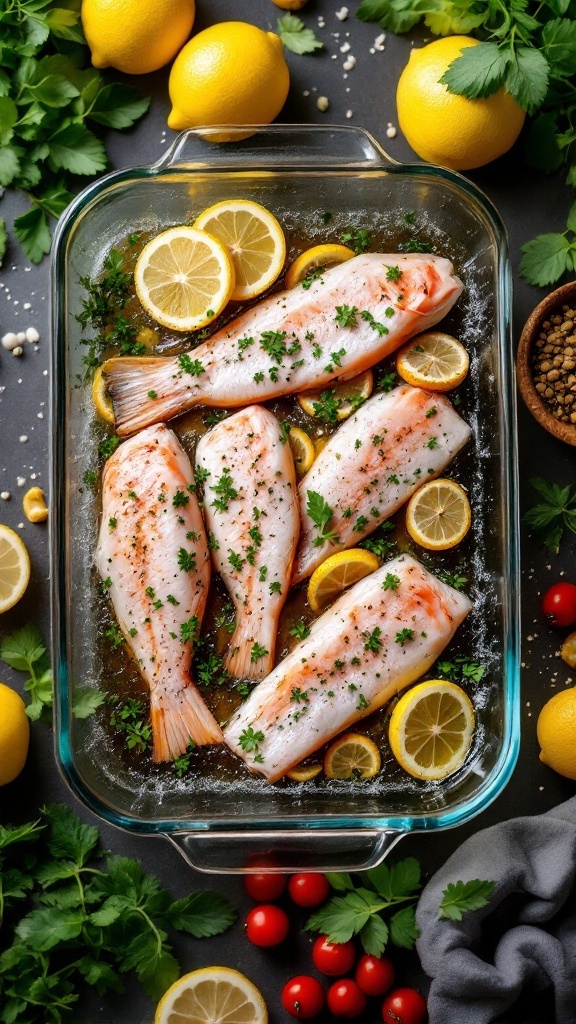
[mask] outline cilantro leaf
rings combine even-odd
[[[530,527],[532,531],[545,548],[555,554],[558,554],[565,527],[576,535],[576,491],[569,486],[562,488],[554,483],[550,484],[542,478],[532,478],[530,482],[533,488],[544,498],[543,502],[537,504],[527,511],[523,517],[523,521]]]
[[[29,624],[4,637],[0,642],[0,659],[13,668],[20,671],[31,671],[32,666],[38,662],[46,652],[41,635],[36,626]]]
[[[348,891],[354,889],[354,884],[349,874],[342,872],[336,873],[335,871],[330,873],[326,873],[326,877],[331,887],[337,891]]]
[[[381,27],[395,33],[400,34],[410,31],[422,18],[423,14],[417,10],[414,0],[363,0],[356,14],[360,20],[369,21],[378,21]]]
[[[187,896],[172,903],[167,913],[168,918],[172,925],[180,931],[184,931],[198,938],[210,937],[221,933],[233,924],[237,916],[237,911],[222,894],[212,891],[192,892]]]
[[[383,919],[378,915],[372,915],[361,931],[361,944],[366,954],[377,957],[381,957],[387,945],[390,935],[390,929]]]
[[[573,270],[573,255],[576,251],[576,243],[570,243],[565,234],[557,233],[544,233],[531,240],[521,247],[522,257],[520,264],[520,273],[529,284],[544,287],[554,282],[568,270]]]
[[[506,90],[516,99],[520,106],[530,114],[535,112],[543,103],[547,93],[550,68],[548,62],[541,52],[533,47],[524,46],[517,49],[512,56],[507,68],[505,84]]]
[[[72,711],[75,718],[79,720],[86,719],[105,703],[107,697],[101,691],[90,688],[84,688],[75,692],[73,700]]]
[[[447,86],[452,93],[465,96],[470,99],[490,96],[500,88],[504,81],[511,56],[509,51],[501,49],[496,42],[486,42],[464,48],[460,56],[451,63],[439,81]]]
[[[576,21],[565,18],[552,19],[542,28],[542,49],[543,55],[552,69],[554,77],[565,75],[571,75],[576,74]]]
[[[43,813],[47,821],[49,828],[48,848],[53,857],[60,858],[70,858],[82,868],[96,847],[99,836],[97,827],[83,824],[76,814],[68,807],[58,804],[53,804],[44,808]]]
[[[34,263],[40,263],[43,258],[50,250],[51,240],[47,217],[43,210],[38,206],[34,206],[25,213],[15,218],[13,225],[14,232],[28,258]]]
[[[496,884],[492,881],[474,879],[467,882],[458,881],[454,883],[449,883],[443,891],[443,898],[439,906],[439,917],[455,921],[461,921],[464,913],[476,910],[487,906]]]
[[[21,941],[30,943],[35,949],[41,952],[48,951],[60,943],[75,938],[80,935],[86,919],[85,912],[81,909],[68,910],[51,907],[33,911],[20,921],[16,928],[16,933]]]
[[[277,20],[277,32],[284,46],[292,52],[300,55],[310,53],[323,48],[323,43],[317,38],[312,30],[305,27],[304,22],[293,14],[287,14]]]

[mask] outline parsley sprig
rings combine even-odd
[[[337,532],[328,528],[333,518],[333,510],[319,493],[314,491],[308,490],[307,495],[308,500],[306,512],[316,527],[317,533],[313,543],[313,547],[318,547],[327,542],[332,543],[338,539]]]
[[[277,32],[284,46],[290,51],[300,55],[310,53],[323,48],[323,44],[315,35],[312,29],[306,28],[304,22],[293,14],[287,14],[277,20]]]
[[[4,950],[0,958],[0,1019],[25,1024],[57,1024],[66,1018],[79,1019],[80,1014],[73,1009],[89,986],[101,996],[110,991],[123,992],[123,974],[134,973],[150,998],[157,1001],[182,972],[169,943],[169,930],[185,932],[198,939],[223,933],[236,919],[236,911],[224,896],[214,891],[193,892],[175,901],[155,876],[144,872],[139,862],[122,856],[101,856],[98,828],[83,823],[69,807],[56,804],[43,809],[38,821],[19,826],[0,826],[0,876],[4,896],[0,911]],[[10,912],[2,922],[2,908]]]
[[[576,485],[561,487],[557,484],[548,482],[541,478],[532,478],[530,482],[532,486],[544,500],[534,506],[526,512],[523,518],[525,523],[530,527],[534,535],[543,546],[554,554],[558,554],[565,528],[576,535]]]
[[[455,921],[461,921],[464,913],[476,910],[487,906],[496,884],[494,881],[473,879],[466,882],[460,881],[449,883],[443,891],[443,898],[440,904],[439,917]]]
[[[356,885],[349,874],[327,874],[332,888],[343,894],[333,897],[309,918],[305,926],[306,930],[326,934],[330,942],[343,943],[358,935],[365,952],[370,955],[381,956],[389,942],[396,946],[409,949],[413,947],[419,932],[415,918],[414,905],[421,887],[420,876],[420,865],[416,859],[409,857],[390,866],[383,864],[362,874],[361,885]],[[394,909],[401,904],[409,904],[398,910]]]

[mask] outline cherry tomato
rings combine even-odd
[[[382,996],[392,988],[395,978],[395,969],[391,960],[387,957],[380,958],[369,955],[363,955],[360,959],[356,968],[355,979],[361,990],[368,996]]]
[[[289,894],[294,903],[303,907],[313,907],[325,901],[329,894],[330,890],[330,885],[326,878],[323,874],[315,873],[299,873],[291,876],[288,885]]]
[[[312,958],[314,965],[319,972],[328,976],[337,977],[346,973],[353,968],[356,956],[355,948],[352,940],[341,944],[329,942],[326,935],[320,935],[312,947]]]
[[[286,887],[287,877],[285,874],[270,872],[272,873],[259,873],[246,875],[244,880],[246,890],[253,899],[262,902],[269,902],[278,898],[284,891]]]
[[[366,997],[354,979],[341,979],[333,984],[328,991],[327,1000],[330,1012],[336,1017],[343,1017],[349,1019],[359,1016],[365,1010],[367,1003]]]
[[[265,947],[274,946],[285,940],[289,930],[289,920],[287,914],[280,908],[272,904],[262,904],[252,909],[247,915],[245,924],[246,934],[249,941],[257,946]]]
[[[570,583],[560,582],[549,588],[542,600],[542,613],[552,627],[568,627],[576,622],[576,586]]]
[[[325,994],[321,984],[314,977],[303,975],[292,978],[284,987],[282,993],[282,1004],[285,1010],[292,1016],[302,1020],[307,1020],[318,1015],[324,1006],[325,1000]]]
[[[427,1015],[427,1010],[425,1001],[421,995],[413,989],[407,988],[397,988],[388,995],[382,1004],[382,1017],[385,1024],[423,1024]]]

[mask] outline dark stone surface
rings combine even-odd
[[[33,481],[46,488],[48,476],[49,322],[50,278],[48,261],[33,268],[13,242],[0,271],[0,334],[36,326],[42,337],[37,351],[28,344],[21,360],[0,349],[0,489],[12,492],[10,502],[0,501],[0,521],[20,530],[34,563],[32,581],[21,604],[1,619],[2,634],[32,618],[48,636],[48,534],[46,526],[32,526],[23,517],[20,498]],[[343,24],[334,17],[341,4],[326,0],[311,0],[304,13],[315,28],[318,15],[325,15],[325,28],[317,30],[328,50],[314,57],[287,55],[292,77],[291,93],[281,118],[285,122],[355,124],[370,130],[396,160],[415,160],[400,133],[391,141],[385,136],[388,122],[396,123],[394,88],[411,46],[408,39],[388,36],[384,53],[368,53],[379,28],[357,22],[352,15],[357,5],[349,2],[350,16]],[[453,831],[410,837],[403,841],[397,853],[418,856],[426,872],[433,872],[466,837],[481,828],[516,815],[541,812],[574,794],[574,784],[552,773],[539,762],[535,728],[538,711],[553,692],[567,684],[571,672],[555,654],[560,642],[539,618],[539,594],[562,573],[573,570],[574,540],[567,539],[554,563],[522,533],[523,587],[522,745],[519,762],[511,782],[492,806],[472,822]],[[517,274],[520,245],[540,231],[563,230],[570,200],[561,173],[547,180],[523,166],[521,140],[509,155],[470,176],[499,208],[508,230],[514,270],[514,335],[516,342],[525,318],[544,293],[523,283]],[[240,968],[261,987],[274,1022],[289,1020],[279,1007],[280,988],[289,977],[309,970],[309,939],[295,927],[306,915],[295,915],[291,937],[279,950],[257,951],[246,942],[240,922],[223,937],[201,942],[179,937],[174,946],[185,970],[217,962]],[[93,817],[78,805],[57,772],[49,729],[35,724],[28,763],[18,781],[0,791],[0,822],[36,816],[38,806],[53,800],[69,802],[87,820]],[[239,879],[194,875],[167,842],[133,836],[102,824],[103,847],[140,859],[148,870],[155,871],[177,896],[193,888],[220,887],[239,906],[241,918],[251,904]],[[124,134],[111,133],[107,143],[114,168],[155,162],[175,136],[164,124],[169,109],[166,71],[136,82],[154,97],[151,113],[135,130]],[[529,479],[538,474],[565,484],[574,480],[574,451],[547,435],[519,405],[521,499],[523,511],[536,500]],[[122,997],[86,1000],[73,1015],[78,1024],[144,1023],[153,1020],[153,1007],[134,985]],[[229,0],[200,0],[197,28],[222,19],[242,18],[272,29],[279,10],[267,0],[254,0],[240,7]],[[398,956],[400,981],[428,988],[414,956]],[[358,64],[344,80],[339,48],[347,33]],[[0,212],[9,220],[26,207],[24,198],[6,195]],[[331,107],[326,115],[316,110],[315,97],[328,95]],[[1,679],[18,687],[22,679],[2,665]],[[17,487],[17,476],[26,477],[26,487]],[[511,1021],[526,1021],[521,1010]],[[302,92],[315,89],[308,98]]]

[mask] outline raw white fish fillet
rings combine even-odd
[[[354,546],[387,519],[426,481],[440,474],[470,438],[471,430],[445,396],[404,385],[386,394],[376,394],[344,423],[331,438],[298,486],[302,524],[301,537],[294,570],[293,583],[306,579],[329,554]],[[319,494],[333,511],[327,529],[333,535],[329,541],[318,545],[318,529],[307,513],[310,492]]]
[[[401,555],[356,584],[314,622],[309,634],[256,688],[223,729],[225,742],[255,772],[259,772],[272,782],[343,730],[387,703],[391,698],[423,675],[432,666],[473,606],[468,597],[440,581],[411,556]],[[382,589],[387,576],[397,577],[397,589]]]
[[[213,536],[212,551],[213,564],[225,583],[236,609],[236,626],[225,663],[230,674],[236,677],[262,679],[273,667],[279,616],[288,593],[300,526],[294,463],[290,447],[278,421],[272,413],[258,406],[251,406],[222,421],[200,439],[196,453],[196,463],[207,477],[204,482],[204,512],[207,525]]]
[[[165,421],[197,405],[236,407],[321,386],[337,378],[349,379],[384,358],[412,336],[437,324],[454,305],[463,288],[448,259],[431,255],[366,253],[328,270],[306,290],[300,285],[267,297],[183,357],[123,357],[110,360],[106,366],[106,385],[113,399],[118,435],[127,435],[154,422]],[[350,326],[341,326],[347,320],[337,311],[348,307]]]
[[[210,579],[210,562],[205,531],[196,495],[188,489],[194,478],[189,460],[173,432],[163,425],[149,428],[120,445],[106,463],[103,474],[102,495],[103,506],[96,561],[111,598],[117,621],[150,691],[154,761],[172,760],[185,751],[191,739],[198,745],[222,742],[222,732],[189,676],[193,647],[191,636],[197,635],[204,611]]]

